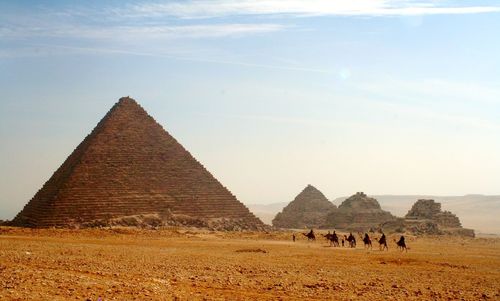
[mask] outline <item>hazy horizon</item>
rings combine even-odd
[[[130,95],[244,204],[289,202],[309,183],[329,197],[347,196],[361,190],[370,195],[500,195],[500,36],[500,5],[495,1],[295,1],[289,2],[248,0],[237,2],[223,1],[135,1],[105,2],[29,1],[0,3],[0,163],[0,219],[12,218],[30,199],[120,97]]]

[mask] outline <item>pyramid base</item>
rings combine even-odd
[[[125,227],[150,228],[171,227],[191,227],[202,228],[215,231],[269,231],[270,227],[262,223],[254,217],[240,218],[196,218],[191,216],[179,214],[169,214],[165,215],[155,214],[142,214],[140,215],[134,215],[112,218],[107,220],[99,219],[81,223],[68,223],[67,228],[89,228],[112,227],[116,226]]]

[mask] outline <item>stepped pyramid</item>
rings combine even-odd
[[[15,226],[38,227],[64,227],[90,224],[94,221],[106,221],[122,217],[142,215],[155,215],[165,219],[170,219],[180,216],[186,220],[208,222],[222,222],[237,225],[236,229],[257,229],[263,224],[193,157],[168,133],[133,99],[126,97],[119,100],[86,138],[80,144],[10,224]]]
[[[330,212],[327,217],[327,223],[329,227],[358,231],[367,231],[372,228],[373,229],[377,228],[382,223],[395,220],[396,219],[390,212],[382,210],[381,206],[375,198],[368,197],[364,192],[358,192],[342,202],[338,209]]]
[[[433,235],[448,234],[464,236],[475,237],[475,230],[463,228],[459,219],[456,215],[448,211],[443,211],[441,208],[441,203],[436,202],[432,199],[419,199],[412,207],[406,215],[404,220],[400,220],[398,226],[416,234],[429,234]]]
[[[287,228],[317,228],[322,227],[325,223],[325,219],[328,212],[336,209],[336,206],[332,203],[317,189],[311,185],[309,185],[301,191],[302,192],[297,195],[294,200],[285,207],[282,212],[278,213],[272,222],[274,227]]]

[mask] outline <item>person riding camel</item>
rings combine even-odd
[[[349,245],[351,248],[355,248],[356,246],[356,240],[351,231],[348,237],[347,238],[348,243],[349,241]]]
[[[364,245],[367,248],[372,248],[372,245],[371,240],[368,234],[369,233],[365,233],[365,235],[363,239]]]
[[[313,231],[313,229],[311,229],[309,233],[305,234],[307,233],[301,233],[308,238],[308,241],[315,241],[315,235]]]
[[[405,241],[405,237],[403,236],[402,235],[397,243],[396,243],[398,247],[399,250],[400,248],[402,252],[404,250],[408,251]]]
[[[384,233],[382,233],[382,235],[380,239],[379,240],[379,248],[380,250],[384,250],[384,249],[388,250],[387,242],[386,237]]]

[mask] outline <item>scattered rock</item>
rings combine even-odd
[[[257,248],[251,248],[247,249],[239,249],[234,252],[245,253],[267,253],[269,252],[263,249]]]

